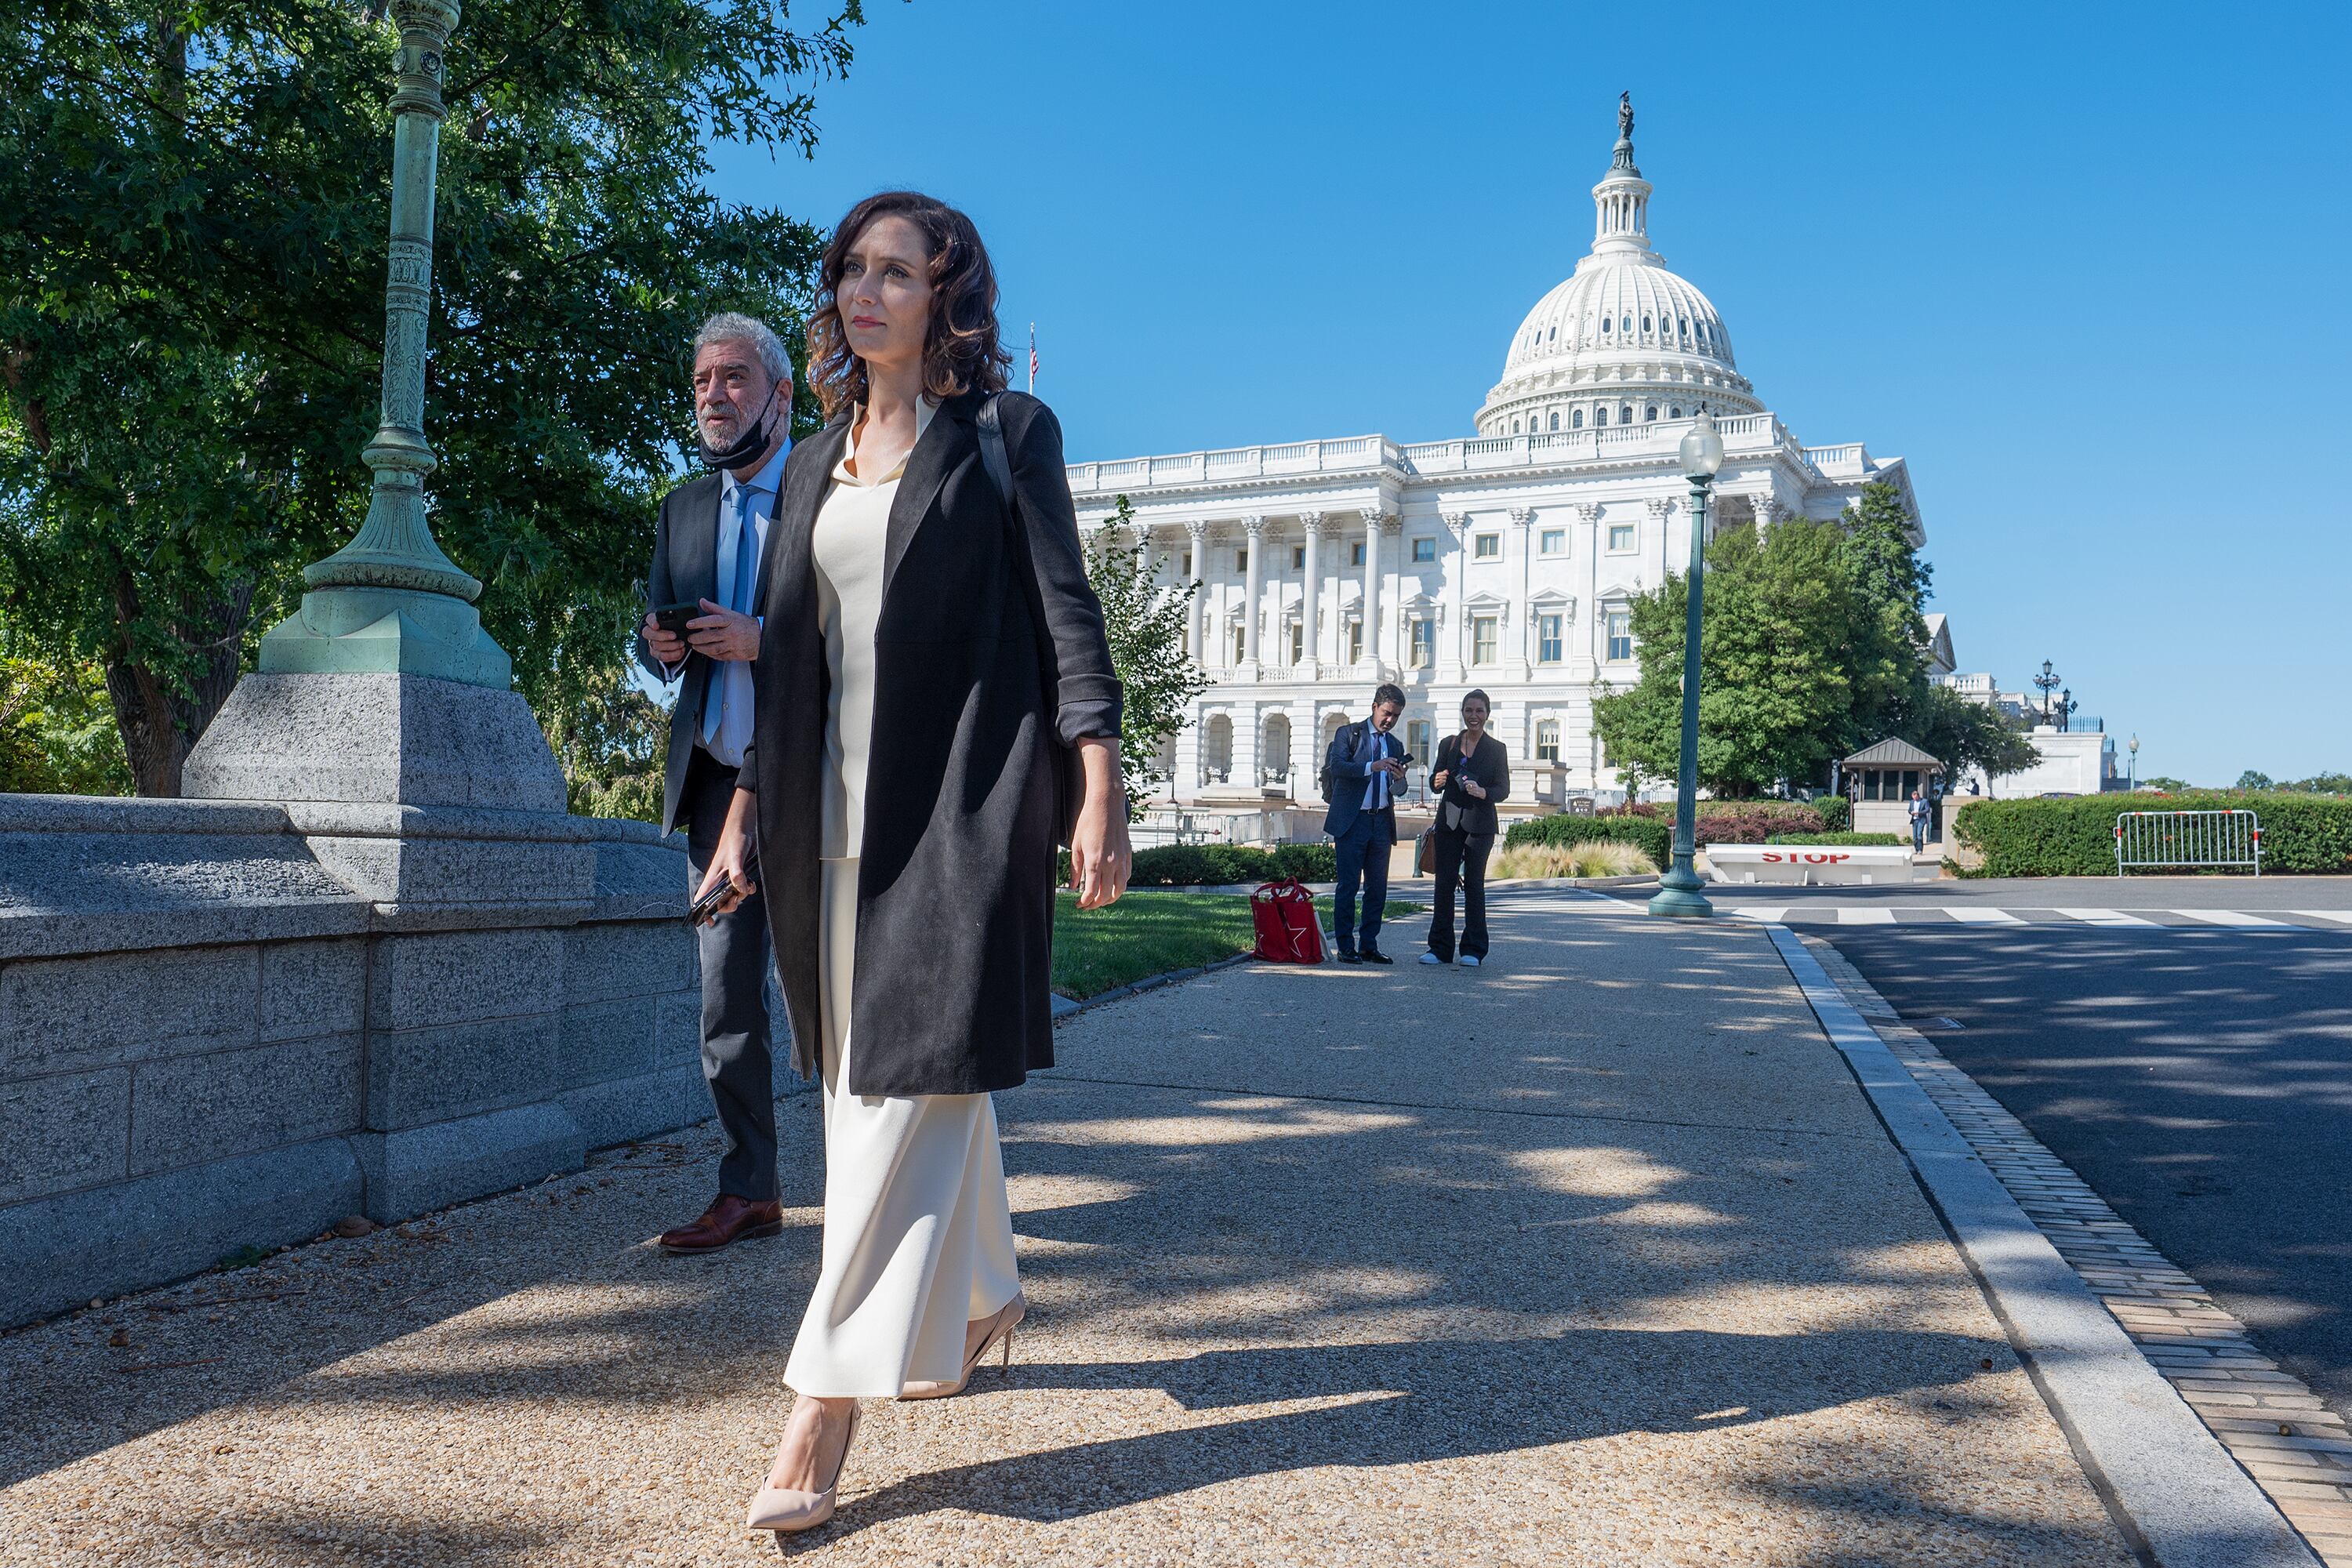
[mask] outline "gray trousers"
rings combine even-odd
[[[725,1142],[719,1180],[719,1192],[757,1202],[779,1197],[770,1015],[765,1001],[771,939],[762,890],[697,931],[702,986],[701,1033],[703,1063]],[[697,747],[690,760],[684,786],[691,883],[698,888],[719,841],[735,786],[736,773]]]

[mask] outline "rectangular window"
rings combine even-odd
[[[1433,666],[1434,622],[1424,618],[1413,621],[1411,625],[1410,665],[1413,669],[1429,669]]]
[[[1567,534],[1565,530],[1544,530],[1540,535],[1540,553],[1546,555],[1559,555],[1567,553]]]
[[[1536,727],[1535,754],[1538,761],[1559,763],[1560,752],[1560,726],[1559,721],[1552,719],[1538,721]]]
[[[1475,536],[1474,555],[1476,560],[1499,559],[1501,554],[1501,536],[1497,533],[1485,533]]]
[[[1472,663],[1480,667],[1495,663],[1497,639],[1497,618],[1491,616],[1480,616],[1472,618]]]
[[[1351,565],[1360,567],[1365,563],[1365,542],[1360,540],[1351,542],[1349,561]]]
[[[1433,563],[1436,560],[1436,542],[1433,537],[1417,537],[1412,541],[1412,561],[1421,563]]]
[[[1304,662],[1304,622],[1293,622],[1289,627],[1289,661],[1294,667]]]
[[[1192,552],[1188,549],[1181,553],[1181,561],[1180,574],[1188,581],[1193,576]]]
[[[1630,625],[1630,611],[1611,611],[1606,617],[1606,658],[1613,662],[1633,658],[1633,647]]]
[[[1412,720],[1406,723],[1406,749],[1416,761],[1416,765],[1426,767],[1431,761],[1433,753],[1433,725],[1431,720]]]
[[[1243,546],[1236,549],[1235,568],[1237,572],[1246,573],[1249,563],[1249,550],[1247,546]]]
[[[1548,664],[1559,663],[1562,658],[1562,615],[1555,612],[1541,614],[1538,619],[1538,662]]]
[[[1609,550],[1612,552],[1630,552],[1635,549],[1635,525],[1629,523],[1612,524],[1609,530]]]
[[[1236,625],[1233,629],[1232,665],[1239,668],[1244,661],[1246,647],[1246,637],[1245,628]]]
[[[1349,663],[1360,663],[1363,657],[1363,625],[1360,620],[1350,624],[1348,628]]]
[[[1292,569],[1297,570],[1303,570],[1305,563],[1305,547],[1300,545],[1292,546]]]

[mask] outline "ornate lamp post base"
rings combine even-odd
[[[1662,890],[1649,900],[1647,907],[1652,915],[1683,918],[1708,918],[1714,913],[1713,906],[1698,890],[1702,884],[1694,872],[1685,871],[1679,866],[1661,878]],[[1677,871],[1684,871],[1688,886],[1678,884],[1675,879]]]
[[[306,593],[299,609],[264,636],[259,647],[258,669],[267,674],[394,674],[427,677],[507,691],[512,685],[511,659],[481,626],[477,610],[462,599],[411,590],[338,586]]]

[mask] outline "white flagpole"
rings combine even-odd
[[[1030,329],[1029,355],[1026,390],[1034,395],[1037,361],[1035,344],[1035,328],[1033,321]]]

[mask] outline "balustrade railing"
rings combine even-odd
[[[1399,445],[1370,436],[1072,464],[1066,469],[1073,492],[1084,494],[1309,472],[1360,472],[1394,467],[1419,475],[1641,455],[1672,456],[1688,422],[1666,420],[1637,425]],[[1736,452],[1776,448],[1817,472],[1857,470],[1865,460],[1861,443],[1803,448],[1769,413],[1723,417],[1717,424],[1725,443]]]

